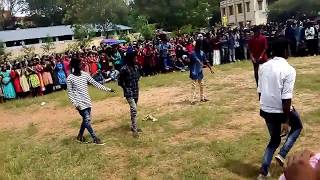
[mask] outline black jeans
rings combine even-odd
[[[80,110],[79,109],[79,113],[82,117],[82,124],[81,124],[78,136],[81,137],[83,136],[85,129],[87,129],[91,136],[94,141],[96,139],[96,135],[91,125],[91,108],[86,108],[88,109]]]
[[[258,82],[259,78],[258,73],[260,64],[258,63],[253,63],[254,71],[254,75],[256,83],[257,87],[258,86]]]
[[[270,136],[270,141],[266,148],[263,160],[261,169],[263,174],[266,175],[268,174],[268,171],[274,154],[281,142],[281,126],[285,121],[285,117],[283,113],[268,113],[261,110],[260,114],[265,120]],[[279,154],[285,159],[287,155],[293,146],[300,134],[303,128],[299,113],[294,110],[290,112],[289,123],[291,129],[286,140],[286,141],[281,149]]]

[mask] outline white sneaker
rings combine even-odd
[[[279,166],[283,167],[285,163],[285,160],[279,153],[275,158],[279,165]]]
[[[257,180],[267,180],[270,176],[271,178],[271,174],[269,172],[267,176],[266,176],[262,174],[258,174],[260,175],[257,177]]]

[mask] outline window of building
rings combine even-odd
[[[72,40],[72,35],[66,35],[64,36],[60,36],[58,37],[59,41],[65,41]]]
[[[226,16],[226,8],[222,8],[222,15],[225,16]]]
[[[20,41],[10,41],[6,42],[6,47],[8,47],[21,46],[22,44],[22,42]]]
[[[262,10],[263,8],[263,1],[262,0],[258,0],[258,6],[259,10]]]
[[[250,2],[246,2],[246,11],[249,12],[250,12]]]
[[[233,5],[231,6],[229,6],[229,13],[230,15],[234,15]]]
[[[26,40],[25,41],[25,45],[39,44],[37,43],[39,43],[39,39],[28,39]]]
[[[243,13],[242,4],[237,4],[238,12],[239,14]]]

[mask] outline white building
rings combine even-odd
[[[224,0],[220,2],[220,6],[222,22],[227,21],[226,23],[230,25],[245,25],[245,23],[249,24],[250,25],[257,25],[266,24],[267,22],[267,11],[268,7],[267,0]]]
[[[74,33],[73,28],[69,25],[60,25],[62,26],[40,27],[36,28],[20,29],[14,30],[0,31],[0,41],[2,41],[3,42],[5,47],[11,47],[22,46],[27,45],[40,44],[48,37],[53,38],[53,40],[57,42],[61,41],[74,40]],[[115,27],[111,27],[107,29],[109,33],[114,35],[118,33],[119,32],[127,34],[132,30],[132,28],[127,26],[121,25],[115,25]],[[101,31],[97,29],[94,29],[96,38],[97,37],[101,37],[102,35]]]

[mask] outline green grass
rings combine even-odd
[[[106,146],[100,147],[92,145],[81,145],[73,141],[72,138],[64,135],[53,137],[49,135],[43,136],[39,135],[40,129],[38,125],[31,123],[22,129],[0,131],[0,179],[26,180],[42,179],[145,179],[254,179],[257,175],[264,150],[268,140],[267,129],[258,122],[253,122],[252,128],[247,128],[245,133],[241,126],[241,115],[252,114],[252,116],[258,116],[257,108],[258,104],[255,88],[247,88],[237,89],[238,83],[247,82],[245,78],[237,81],[226,81],[220,84],[224,77],[232,75],[236,77],[244,73],[251,74],[252,66],[249,62],[240,62],[240,63],[225,65],[217,67],[218,72],[209,83],[207,87],[212,101],[194,106],[181,102],[182,108],[175,111],[167,111],[145,105],[139,107],[139,115],[150,113],[154,115],[162,114],[158,116],[159,122],[139,121],[139,125],[143,128],[144,132],[139,139],[133,139],[129,130],[129,116],[127,111],[117,116],[118,124],[100,130],[96,133],[104,140]],[[44,101],[56,107],[58,112],[63,112],[63,108],[70,105],[65,92],[61,91],[47,96],[13,101],[0,106],[7,111],[14,108],[15,110],[24,111],[27,106],[38,106]],[[188,78],[188,73],[177,72],[153,77],[141,78],[141,91],[166,87],[177,87],[185,88],[185,84],[190,82]],[[313,73],[303,74],[299,73],[310,69],[309,65],[302,66],[300,59],[292,59],[292,63],[298,67],[298,75],[296,92],[301,93],[314,93],[314,98],[318,98],[317,94],[320,90],[319,81],[319,70]],[[94,101],[100,101],[117,96],[122,96],[122,91],[112,82],[107,85],[117,90],[117,94],[109,94],[90,88],[90,93]],[[304,122],[315,127],[319,127],[320,110],[314,109],[303,113]],[[224,133],[212,137],[202,132],[213,133],[226,128],[237,134],[233,137],[224,138]],[[65,128],[71,129],[76,132],[80,124],[79,118],[70,121]],[[273,179],[277,179],[282,170],[272,164],[271,171],[273,175]],[[96,117],[93,122],[95,128],[106,121],[105,117]],[[310,108],[320,106],[301,100]],[[320,134],[314,128],[302,136],[310,136],[310,132]],[[229,124],[232,116],[239,124]],[[320,59],[307,59],[312,65]],[[252,87],[256,86],[252,77],[246,77],[253,83]],[[169,104],[164,109],[176,106],[178,104]]]

